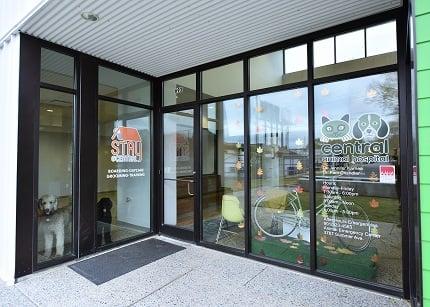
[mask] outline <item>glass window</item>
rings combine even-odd
[[[73,115],[74,95],[45,89],[40,90],[39,142],[38,200],[37,214],[38,218],[38,237],[37,244],[38,248],[37,259],[38,263],[72,254],[73,248],[73,209],[73,186],[72,182],[73,174]]]
[[[202,87],[203,85],[202,93],[203,99],[238,93],[243,91],[243,62],[241,61],[211,69],[202,72]]]
[[[151,115],[149,110],[131,106],[100,100],[98,107],[98,175],[96,212],[97,216],[97,247],[137,236],[150,231],[151,175]]]
[[[255,57],[250,59],[250,89],[254,90],[273,86],[282,85],[283,79],[283,50],[278,51],[274,52]]]
[[[243,250],[245,241],[244,232],[245,207],[244,196],[244,171],[245,167],[244,154],[244,115],[243,98],[204,105],[202,113],[202,167],[203,171],[202,182],[203,239],[205,241]]]
[[[57,52],[48,49],[42,48],[41,51],[41,82],[51,84],[68,88],[75,88],[74,75],[74,58],[70,56]]]
[[[194,124],[193,109],[170,113],[163,114],[164,165],[164,224],[175,226],[193,231],[194,225],[194,185],[194,139],[193,135],[194,131]]]
[[[317,244],[317,265],[319,269],[359,279],[398,287],[402,287],[402,236],[400,196],[399,129],[398,82],[396,73],[388,73],[319,85],[315,87],[315,145]]]
[[[336,44],[336,63],[339,63],[356,59],[365,58],[365,41],[364,30],[360,30],[352,32],[336,36],[335,40]]]
[[[314,77],[318,78],[341,74],[383,66],[390,65],[397,63],[396,44],[396,22],[392,21],[384,24],[363,29],[336,36],[336,38],[332,37],[322,40],[314,42]],[[333,55],[336,49],[336,57]]]
[[[307,44],[301,45],[296,47],[285,49],[284,53],[285,59],[285,67],[284,84],[302,81],[307,80]]]
[[[310,255],[309,192],[308,188],[309,174],[309,143],[308,134],[307,87],[291,90],[255,96],[250,98],[250,148],[251,210],[251,252],[255,254],[309,267]]]
[[[367,37],[367,56],[371,56],[383,54],[396,52],[397,48],[396,31],[396,22],[392,21],[384,24],[372,27],[367,28],[366,39]]]
[[[151,82],[134,76],[100,66],[99,68],[98,95],[116,98],[146,105],[151,105]]]
[[[196,74],[192,74],[190,75],[184,76],[177,78],[169,80],[163,82],[163,102],[164,106],[173,105],[187,102],[196,101]]]
[[[335,62],[334,36],[329,38],[317,41],[316,40],[313,44],[314,54],[314,67],[319,67],[328,65],[336,63]]]

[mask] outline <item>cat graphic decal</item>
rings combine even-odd
[[[322,142],[328,142],[331,140],[341,140],[344,142],[348,141],[352,139],[350,132],[349,114],[345,114],[341,119],[337,120],[332,120],[325,116],[322,117],[322,126],[321,130],[322,134],[320,140]]]

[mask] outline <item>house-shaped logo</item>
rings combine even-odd
[[[113,133],[111,139],[111,162],[141,162],[143,158],[143,153],[142,140],[138,130],[136,128],[128,127],[117,127],[113,129]]]

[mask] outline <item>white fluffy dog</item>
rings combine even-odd
[[[38,233],[39,238],[43,238],[44,244],[44,254],[46,257],[55,256],[63,256],[64,252],[65,238],[65,231],[71,227],[71,213],[70,208],[64,208],[58,209],[58,200],[56,196],[52,195],[43,195],[39,200],[38,207],[40,212],[39,213]],[[54,236],[55,238],[55,255],[52,256],[54,244]]]

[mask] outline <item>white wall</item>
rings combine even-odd
[[[0,39],[4,37],[7,33],[13,29],[22,21],[27,17],[32,14],[42,5],[48,1],[46,0],[0,0]]]
[[[20,43],[19,36],[12,36],[11,40],[0,49],[0,103],[2,115],[0,122],[0,130],[3,131],[2,135],[0,155],[1,166],[0,173],[0,194],[1,196],[0,207],[0,278],[10,284],[14,282],[15,258],[16,215],[17,152],[18,132],[18,101],[19,79],[19,59]]]

